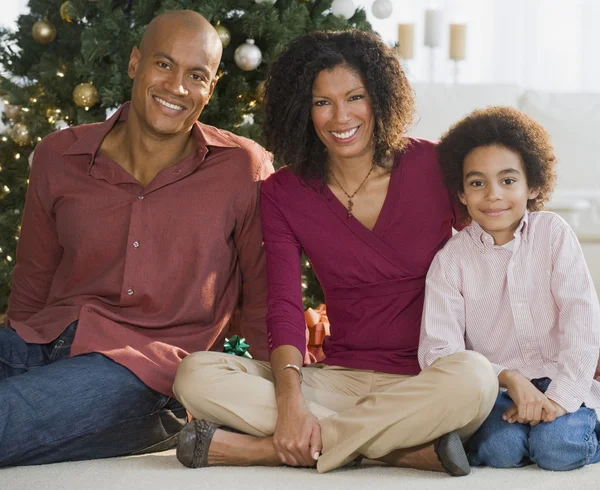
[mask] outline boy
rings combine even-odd
[[[452,238],[436,256],[428,273],[419,352],[420,367],[426,368],[442,357],[467,349],[481,353],[492,362],[502,388],[492,412],[481,427],[466,444],[472,466],[517,467],[532,463],[549,470],[568,470],[600,461],[598,441],[600,426],[594,408],[600,407],[600,382],[593,379],[600,346],[600,309],[597,296],[576,236],[564,220],[554,213],[539,212],[550,196],[556,179],[554,154],[546,131],[529,117],[512,108],[493,107],[476,111],[453,126],[442,138],[438,150],[447,184],[464,206],[467,227]]]

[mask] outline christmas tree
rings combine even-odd
[[[30,157],[37,143],[48,133],[74,125],[104,120],[108,112],[130,98],[131,81],[126,74],[131,47],[138,44],[145,27],[154,16],[166,10],[189,9],[202,13],[217,29],[225,49],[219,73],[220,79],[210,103],[200,118],[204,122],[260,141],[261,92],[268,67],[290,40],[307,31],[352,28],[370,29],[364,10],[357,10],[350,19],[334,16],[330,9],[333,0],[29,0],[30,13],[19,17],[16,31],[0,30],[0,93],[5,103],[3,121],[7,126],[0,138],[0,312],[5,310],[10,289],[10,273],[13,267],[28,179]],[[307,261],[303,257],[305,304],[312,307],[322,301],[322,294]]]

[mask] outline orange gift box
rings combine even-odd
[[[322,304],[315,309],[309,307],[305,312],[305,318],[307,329],[307,355],[304,361],[308,364],[322,361],[325,357],[322,350],[323,342],[326,336],[330,335],[330,324],[326,312],[326,306]]]

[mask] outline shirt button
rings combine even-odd
[[[139,246],[139,242],[135,241],[134,243],[133,241],[133,246],[134,248],[138,248]]]
[[[138,198],[141,202],[144,198],[143,194],[142,196],[139,196]]]
[[[133,296],[134,292],[133,288],[129,288],[127,291],[127,294],[131,296],[132,294]]]

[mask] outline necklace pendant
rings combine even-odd
[[[353,203],[351,199],[349,199],[348,202],[348,218],[352,218],[353,217],[352,212],[353,207]]]

